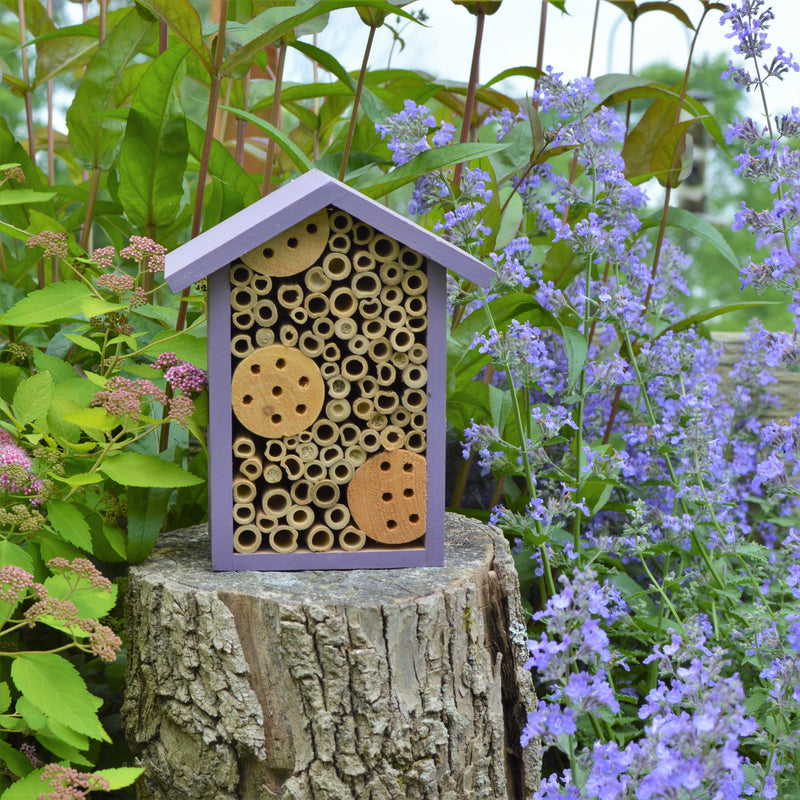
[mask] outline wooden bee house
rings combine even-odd
[[[208,279],[208,354],[210,397],[210,522],[213,567],[217,570],[282,570],[438,566],[443,563],[446,340],[446,267],[480,285],[489,285],[493,270],[440,238],[321,172],[312,170],[167,255],[166,280],[174,292],[202,279]]]

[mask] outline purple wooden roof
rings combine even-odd
[[[443,239],[337,180],[317,170],[311,170],[168,254],[166,258],[165,278],[171,289],[177,292],[204,278],[235,259],[319,210],[330,205],[347,212],[386,235],[390,236],[435,262],[482,286],[488,286],[495,273],[491,268]]]

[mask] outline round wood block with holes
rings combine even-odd
[[[328,214],[327,210],[323,210],[288,228],[277,236],[241,256],[241,260],[254,271],[266,275],[282,277],[294,275],[310,267],[321,255],[328,241],[330,230]]]
[[[400,449],[374,455],[357,469],[348,487],[348,504],[357,527],[373,540],[386,544],[403,544],[420,538],[425,532],[427,471],[425,456]]]
[[[240,362],[233,374],[231,390],[233,410],[241,423],[251,432],[267,438],[275,438],[296,434],[310,427],[322,410],[325,394],[324,381],[316,364],[297,349],[280,345],[271,345],[256,350]]]

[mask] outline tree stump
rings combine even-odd
[[[505,538],[495,529],[455,515],[447,515],[445,567],[438,568],[302,572],[211,572],[206,525],[163,534],[151,558],[131,570],[127,609],[130,653],[123,714],[129,743],[145,773],[137,787],[139,799],[188,800],[332,800],[447,799],[528,800],[539,784],[540,752],[532,745],[522,751],[519,742],[526,715],[537,704],[529,673],[522,668],[526,655],[523,637],[510,635],[509,626],[524,624],[517,577]]]

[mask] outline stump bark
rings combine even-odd
[[[537,704],[529,673],[522,668],[526,655],[523,638],[509,634],[511,624],[524,624],[517,577],[505,538],[496,529],[450,514],[446,523],[446,560],[443,568],[309,572],[211,572],[206,526],[165,533],[147,562],[131,569],[127,609],[130,648],[124,714],[128,742],[145,772],[137,787],[139,799],[290,800],[467,800],[528,800],[539,784],[540,752],[532,745],[522,751],[518,742],[527,714]]]

